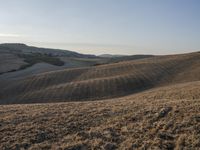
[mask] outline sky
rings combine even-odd
[[[191,52],[200,50],[200,0],[0,0],[0,43],[24,43],[30,45],[42,47],[57,48],[76,51],[81,53],[94,54],[126,54],[130,55],[135,54],[169,54]]]

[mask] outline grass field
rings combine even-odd
[[[0,128],[0,149],[29,149],[33,150],[44,149],[64,149],[68,150],[83,149],[104,149],[108,150],[115,149],[156,149],[154,150],[165,149],[167,150],[172,149],[199,149],[200,145],[200,90],[200,82],[189,82],[165,87],[157,88],[140,93],[116,99],[110,99],[106,101],[98,101],[58,103],[51,104],[7,105],[0,106],[0,117],[1,121]]]

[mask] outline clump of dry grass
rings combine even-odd
[[[4,105],[0,106],[0,149],[109,149],[193,149],[200,149],[200,139],[199,135],[200,131],[200,81],[154,89],[141,93],[117,99],[112,99],[105,101],[56,103],[52,104],[9,105]]]

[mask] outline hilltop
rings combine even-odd
[[[91,58],[96,57],[95,55],[91,55],[81,54],[73,51],[67,50],[56,49],[48,48],[43,48],[31,46],[25,45],[27,44],[19,43],[2,43],[4,44],[0,44],[0,51],[3,52],[7,53],[24,54],[32,54],[37,53],[44,54],[52,56],[59,56],[76,57],[87,58]]]

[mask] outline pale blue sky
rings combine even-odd
[[[200,0],[0,0],[0,43],[9,42],[19,42],[37,46],[59,48],[73,50],[83,53],[102,54],[102,53],[121,54],[165,54],[180,53],[200,50]]]

